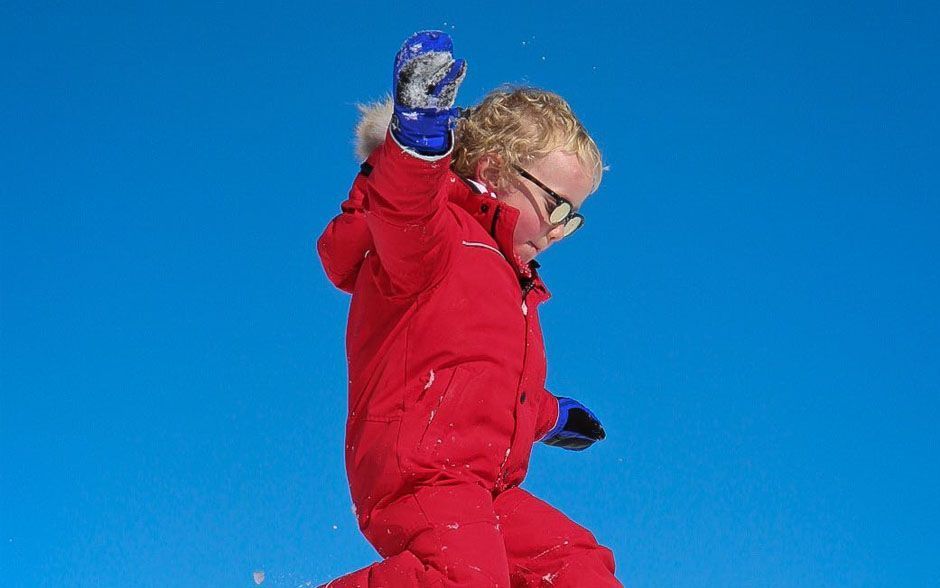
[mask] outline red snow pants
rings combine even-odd
[[[452,485],[420,487],[377,512],[362,532],[383,557],[383,561],[326,584],[329,588],[492,587],[504,588],[541,587],[563,588],[570,587],[606,588],[623,586],[614,576],[614,561],[611,551],[599,545],[591,533],[548,504],[516,486],[494,497],[491,492],[476,484],[460,483]]]

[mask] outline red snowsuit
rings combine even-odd
[[[546,365],[536,306],[550,296],[533,268],[520,262],[512,250],[512,237],[518,211],[475,189],[449,169],[450,157],[427,161],[405,151],[389,135],[365,165],[340,216],[333,220],[317,243],[322,262],[333,284],[353,292],[347,331],[349,378],[346,466],[360,529],[385,560],[331,583],[332,588],[420,586],[620,586],[613,575],[613,557],[588,531],[519,487],[525,475],[532,445],[553,427],[557,418],[557,401],[544,387]],[[358,218],[358,199],[363,198],[365,224]]]

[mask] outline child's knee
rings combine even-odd
[[[606,588],[623,587],[614,575],[615,569],[613,554],[608,548],[595,544],[593,548],[580,551],[564,561],[556,574],[553,584],[555,588],[570,586],[590,586],[598,588]]]
[[[367,536],[383,557],[392,557],[406,550],[418,558],[425,567],[428,578],[433,578],[443,586],[488,586],[509,587],[509,565],[503,540],[499,530],[490,494],[476,485],[457,486],[423,487],[374,513],[366,530]]]

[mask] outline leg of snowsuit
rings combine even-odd
[[[610,550],[598,544],[592,533],[574,522],[555,508],[517,486],[498,495],[494,503],[510,566],[511,586],[515,588],[552,587],[589,587],[594,588],[623,587],[614,575],[614,558]]]
[[[331,582],[329,588],[423,588],[427,587],[510,588],[509,567],[506,551],[499,531],[491,493],[479,485],[463,483],[455,485],[424,486],[388,505],[375,508],[363,533],[386,560]]]

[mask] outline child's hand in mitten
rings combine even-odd
[[[558,397],[559,407],[558,419],[555,426],[545,436],[541,442],[569,450],[580,451],[586,449],[597,441],[605,438],[606,434],[599,420],[591,411],[578,401],[564,397]]]
[[[440,155],[449,151],[451,131],[455,124],[458,112],[453,106],[457,91],[466,73],[466,62],[462,59],[454,59],[452,52],[452,40],[447,34],[439,31],[425,31],[414,34],[406,40],[396,56],[393,74],[394,111],[391,127],[392,133],[400,145],[423,155]]]

